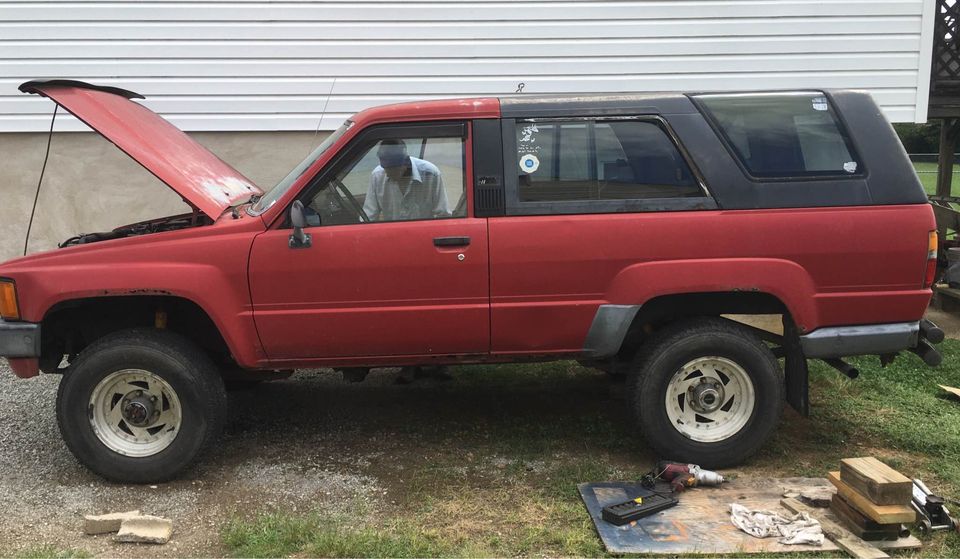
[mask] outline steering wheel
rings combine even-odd
[[[334,191],[341,200],[347,200],[347,205],[357,214],[360,222],[370,222],[371,220],[361,206],[342,182],[338,180],[334,180]]]

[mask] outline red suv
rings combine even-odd
[[[843,356],[877,354],[885,362],[907,349],[935,366],[943,332],[924,319],[937,254],[934,218],[918,179],[891,127],[867,93],[822,91],[485,98],[430,101],[367,109],[345,122],[279,184],[263,190],[137,101],[135,92],[65,80],[25,82],[20,90],[48,97],[111,141],[188,201],[193,212],[67,239],[59,249],[0,264],[0,350],[19,377],[60,373],[57,417],[65,442],[80,461],[102,476],[120,481],[151,482],[174,477],[215,440],[226,416],[225,376],[241,371],[264,380],[295,368],[330,367],[356,372],[378,367],[573,359],[627,377],[628,402],[649,444],[664,457],[721,468],[743,461],[774,432],[785,401],[807,413],[807,359],[820,358],[851,374]],[[783,336],[726,319],[731,314],[782,314]]]

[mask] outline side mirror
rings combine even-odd
[[[293,231],[289,239],[289,248],[296,249],[308,248],[312,246],[312,239],[311,235],[304,232],[304,227],[307,226],[304,205],[299,199],[292,204],[290,212],[290,219],[293,227]]]

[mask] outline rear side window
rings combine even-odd
[[[794,93],[722,95],[702,95],[695,98],[718,129],[739,160],[752,176],[764,178],[812,177],[861,175],[863,169],[846,133],[827,97],[822,92],[800,92]]]
[[[657,122],[644,120],[594,120],[573,119],[544,121],[516,121],[517,155],[515,165],[519,177],[518,192],[520,202],[631,200],[704,196],[703,192],[689,167],[670,138]]]

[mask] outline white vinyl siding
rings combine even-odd
[[[70,78],[126,88],[148,96],[143,103],[186,130],[314,130],[330,93],[321,129],[333,129],[350,114],[373,105],[439,97],[512,95],[522,81],[524,93],[850,88],[870,90],[891,121],[924,121],[929,73],[929,24],[933,15],[933,0],[789,0],[561,1],[547,0],[499,1],[475,0],[361,1],[95,1],[0,1],[0,131],[46,131],[52,103],[17,92],[18,83],[35,78]],[[57,130],[83,129],[83,124],[64,118]]]

